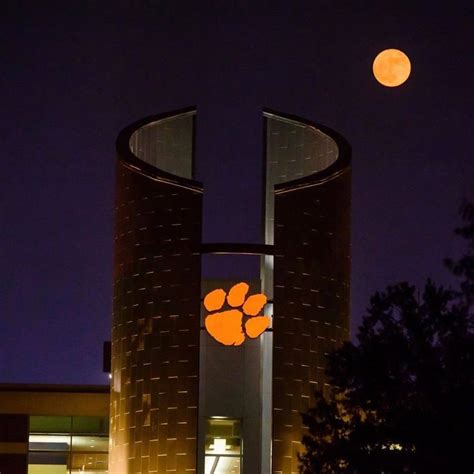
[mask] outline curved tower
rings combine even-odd
[[[111,428],[110,437],[110,472],[118,474],[158,472],[196,472],[196,454],[199,354],[200,284],[200,262],[202,185],[193,180],[194,134],[195,110],[191,109],[169,114],[149,117],[133,124],[122,131],[117,139],[117,182],[112,345]]]
[[[325,355],[349,338],[350,282],[350,205],[351,199],[350,146],[343,137],[326,127],[291,116],[266,110],[264,116],[266,135],[266,182],[265,243],[274,245],[274,265],[264,265],[263,272],[267,295],[273,290],[274,313],[273,317],[272,378],[272,472],[286,474],[299,472],[297,454],[300,450],[303,430],[300,413],[312,405],[314,389],[325,390]]]
[[[350,248],[350,146],[339,134],[325,127],[295,117],[268,110],[263,111],[264,141],[264,168],[262,226],[262,244],[201,243],[202,203],[203,185],[193,180],[195,109],[188,109],[164,115],[149,117],[126,127],[118,137],[117,193],[112,350],[110,457],[109,472],[115,474],[149,473],[250,474],[290,474],[298,472],[298,456],[304,431],[299,414],[311,405],[314,389],[325,390],[325,355],[349,337]],[[249,294],[262,292],[269,298],[263,314],[273,317],[270,327],[255,337],[245,334],[244,343],[225,345],[206,330],[206,314],[200,302],[206,293],[222,288],[227,292],[238,280],[227,275],[224,263],[223,274],[211,280],[201,277],[201,259],[204,254],[260,257],[260,272],[249,281]],[[226,299],[215,307],[220,312],[226,300],[233,309],[227,313],[241,310]]]

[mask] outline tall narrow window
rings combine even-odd
[[[242,471],[242,450],[241,421],[237,419],[232,419],[220,417],[215,417],[207,420],[206,429],[205,454],[205,474],[240,474]]]

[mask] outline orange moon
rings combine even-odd
[[[411,64],[407,55],[401,51],[396,49],[386,49],[377,55],[373,63],[373,73],[377,81],[381,84],[387,87],[396,87],[404,83],[410,75],[411,69]]]

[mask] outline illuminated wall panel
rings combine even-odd
[[[151,121],[136,129],[130,137],[129,144],[131,152],[143,161],[160,170],[183,178],[192,179],[193,169],[193,156],[194,136],[193,132],[195,115],[195,111],[191,111]]]

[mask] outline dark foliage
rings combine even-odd
[[[468,241],[468,253],[457,261],[447,260],[446,264],[461,280],[459,292],[445,289],[428,280],[422,292],[407,283],[400,283],[374,295],[358,333],[358,344],[347,343],[329,356],[328,373],[332,388],[330,396],[325,398],[317,392],[315,406],[302,417],[309,430],[303,441],[305,451],[300,458],[302,473],[418,473],[472,473],[474,469],[472,446],[474,423],[474,339],[473,326],[474,286],[474,204],[465,203],[460,211],[466,225],[455,231]]]

